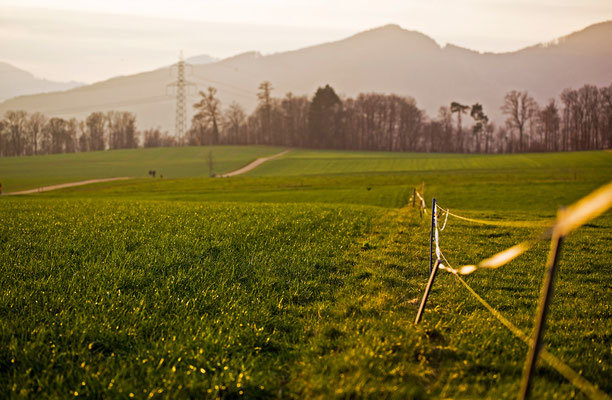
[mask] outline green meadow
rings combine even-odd
[[[158,178],[162,176],[166,178],[200,177],[209,176],[209,152],[213,157],[213,173],[222,174],[239,168],[258,158],[273,155],[283,150],[279,148],[262,146],[223,146],[209,147],[196,147],[157,148],[135,149],[20,157],[0,157],[0,182],[5,193],[37,188],[44,186],[94,179],[120,177],[130,177],[139,178],[148,177],[148,170],[155,170]]]
[[[205,159],[210,149],[156,149],[159,162],[183,171],[154,179],[124,170],[153,169],[134,156],[132,166],[117,166],[117,175],[138,177],[130,180],[95,184],[26,196],[1,196],[0,205],[0,397],[5,398],[335,398],[475,398],[508,399],[517,397],[527,349],[449,273],[440,270],[421,325],[414,326],[414,317],[428,278],[429,218],[409,201],[414,187],[422,187],[429,207],[434,196],[441,206],[466,217],[495,221],[527,221],[516,226],[475,224],[450,217],[440,237],[442,251],[453,267],[473,263],[544,231],[559,210],[611,180],[612,152],[483,156],[469,155],[340,152],[295,150],[240,177],[209,178]],[[612,212],[607,212],[570,235],[563,245],[549,323],[544,336],[545,348],[606,393],[612,393],[612,235]],[[499,270],[478,271],[464,279],[472,288],[528,335],[531,331],[549,244],[545,241]],[[533,398],[587,398],[581,391],[542,361],[534,378]],[[44,157],[21,158],[23,175],[4,167],[18,159],[0,160],[1,181],[27,179],[22,189],[51,179],[39,172]],[[211,148],[216,160],[227,159],[226,172],[282,148]],[[66,165],[83,165],[78,179],[109,176],[84,154],[62,156]],[[194,151],[191,163],[180,166],[180,151]],[[115,158],[113,151],[89,156]]]

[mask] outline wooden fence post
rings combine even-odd
[[[426,304],[429,294],[433,285],[438,268],[441,261],[437,259],[433,267],[432,273],[430,275],[428,283],[424,294],[415,320],[415,324],[419,323],[422,317]]]
[[[520,393],[518,398],[524,400],[528,398],[530,393],[533,375],[534,374],[537,360],[542,343],[542,336],[545,326],[549,306],[553,295],[554,283],[554,278],[563,238],[559,233],[555,226],[552,233],[551,246],[546,265],[546,270],[540,296],[539,306],[538,306],[535,329],[532,343],[528,353],[523,373]]]

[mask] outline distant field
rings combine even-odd
[[[556,168],[562,173],[577,168],[586,168],[612,164],[612,152],[598,151],[567,153],[547,153],[492,155],[417,153],[369,152],[331,151],[296,150],[283,157],[269,162],[247,174],[254,176],[274,176],[373,173],[401,173],[405,172],[497,170]]]
[[[446,272],[440,272],[421,326],[412,325],[427,278],[429,219],[408,205],[413,186],[424,184],[428,207],[433,197],[456,213],[481,219],[530,221],[522,227],[479,225],[450,218],[441,236],[441,247],[452,266],[474,263],[543,230],[558,210],[612,179],[612,154],[603,152],[493,156],[469,156],[295,151],[252,172],[268,175],[215,179],[197,177],[101,183],[28,196],[0,198],[0,384],[0,398],[20,396],[62,398],[78,396],[134,398],[399,398],[462,398],[515,399],[527,349]],[[608,212],[566,238],[545,341],[547,349],[606,392],[612,393],[612,261],[612,212]],[[548,245],[546,241],[499,270],[474,272],[465,281],[527,334],[531,331]],[[544,362],[535,375],[533,398],[587,398]],[[465,166],[460,169],[447,169],[448,163]]]
[[[116,177],[147,177],[148,170],[156,170],[158,178],[161,174],[166,178],[208,176],[208,153],[212,150],[214,165],[214,172],[218,174],[228,172],[241,167],[258,158],[281,152],[281,148],[258,146],[217,146],[213,147],[193,147],[137,149],[22,157],[0,157],[0,183],[2,183],[4,192],[10,192],[69,182],[92,179]]]
[[[558,207],[569,204],[612,178],[612,152],[592,152],[498,156],[499,160],[494,156],[458,156],[430,154],[366,153],[340,152],[341,158],[335,161],[326,159],[330,152],[320,152],[321,158],[317,160],[315,151],[309,157],[319,163],[330,162],[345,169],[343,174],[330,167],[329,174],[310,175],[311,170],[305,170],[304,175],[282,175],[287,171],[297,171],[295,164],[301,165],[300,151],[296,150],[278,160],[269,161],[250,173],[258,172],[265,176],[241,176],[219,179],[199,178],[154,180],[146,179],[90,185],[44,194],[48,197],[87,196],[173,200],[292,203],[329,203],[362,204],[395,208],[404,206],[412,194],[412,188],[424,183],[426,193],[455,209],[490,212],[500,209],[506,212],[545,211],[547,216],[554,216]],[[431,165],[437,164],[441,169],[420,169],[390,172],[381,169],[394,163],[398,159],[405,164],[419,166],[418,159],[425,159]],[[454,157],[467,165],[472,165],[471,169],[448,170],[444,160]],[[379,171],[359,172],[373,156],[378,157]],[[278,175],[265,177],[269,168]],[[485,163],[488,158],[492,165]]]

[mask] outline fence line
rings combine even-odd
[[[602,214],[612,207],[612,182],[605,185],[581,199],[569,207],[559,213],[558,217],[554,224],[543,233],[534,239],[522,242],[498,253],[486,259],[475,265],[465,265],[457,269],[461,275],[466,275],[483,268],[494,269],[503,266],[533,247],[539,240],[548,239],[551,237],[553,227],[559,230],[560,236],[566,236],[586,223]]]
[[[592,399],[610,399],[610,397],[593,384],[588,381],[561,360],[545,349],[541,349],[540,353],[543,359],[563,376],[571,383]],[[534,340],[529,337],[493,307],[468,285],[462,277],[456,273],[456,269],[448,268],[444,265],[440,265],[439,268],[446,270],[452,274],[475,298],[513,334],[527,345],[532,346]]]
[[[427,209],[425,201],[422,195],[415,189],[414,192],[413,196],[410,197],[409,202],[413,200],[415,195],[420,200],[419,205],[421,209],[422,212],[427,213]]]
[[[447,223],[449,214],[449,210],[446,210],[445,219],[444,223],[442,227],[441,229],[440,227],[440,231],[444,231],[445,228]],[[436,217],[437,219],[437,216]]]
[[[418,191],[417,190],[416,194],[419,199],[420,199],[422,208],[424,213],[427,214],[427,209],[426,204],[424,199]]]
[[[455,218],[469,222],[481,224],[485,225],[500,226],[515,227],[519,227],[540,226],[546,224],[551,222],[549,221],[509,221],[499,220],[495,221],[491,220],[486,220],[471,218],[459,215],[452,213],[449,209],[445,209],[437,205],[437,207],[440,211],[445,212],[449,215]]]
[[[521,242],[490,257],[475,265],[465,265],[457,269],[452,267],[440,249],[437,209],[447,213],[442,231],[446,225],[448,215],[471,222],[500,225],[499,223],[462,217],[452,213],[448,210],[438,206],[434,198],[433,204],[432,227],[430,239],[435,244],[437,260],[432,271],[430,259],[430,278],[415,321],[417,325],[423,314],[426,302],[438,269],[445,270],[450,273],[493,315],[508,329],[517,337],[527,344],[530,348],[525,368],[520,396],[521,399],[528,398],[530,391],[530,382],[534,366],[539,355],[571,383],[590,397],[594,399],[611,399],[608,395],[582,377],[566,364],[545,349],[540,349],[540,341],[546,318],[547,310],[552,294],[552,284],[554,277],[554,269],[559,248],[562,238],[591,220],[599,216],[612,207],[612,181],[581,199],[566,209],[560,211],[553,225],[543,233],[533,239]],[[539,241],[550,237],[554,238],[550,250],[556,254],[547,263],[547,274],[543,285],[538,312],[538,319],[534,334],[535,338],[530,338],[496,310],[470,287],[460,275],[466,275],[482,268],[497,268],[506,264],[530,249]],[[423,198],[415,189],[414,193]],[[517,223],[517,221],[507,221],[511,223]],[[442,258],[447,265],[441,263]]]

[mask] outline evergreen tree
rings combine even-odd
[[[344,143],[341,126],[341,122],[342,102],[330,85],[318,88],[312,101],[310,104],[309,117],[310,146],[317,148],[341,148]]]

